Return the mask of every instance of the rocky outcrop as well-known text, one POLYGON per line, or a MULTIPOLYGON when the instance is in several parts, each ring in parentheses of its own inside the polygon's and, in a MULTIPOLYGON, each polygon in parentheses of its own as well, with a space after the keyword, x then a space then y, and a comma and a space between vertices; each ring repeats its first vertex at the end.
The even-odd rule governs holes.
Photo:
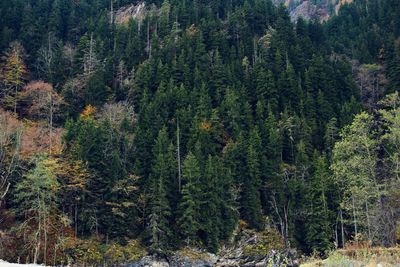
POLYGON ((278 5, 282 3, 288 8, 292 21, 296 21, 300 17, 301 17, 307 20, 316 19, 320 21, 325 21, 329 19, 333 15, 338 13, 341 6, 345 4, 353 2, 353 0, 324 0, 320 1, 306 0, 274 0, 274 4, 278 5))
POLYGON ((145 256, 140 260, 136 262, 129 263, 124 265, 124 267, 170 267, 170 265, 166 259, 161 259, 154 256, 145 256))
POLYGON ((211 254, 208 258, 198 259, 194 259, 177 254, 174 255, 165 259, 160 259, 153 256, 147 256, 141 259, 140 261, 127 264, 123 267, 259 267, 272 265, 273 266, 281 266, 285 263, 285 266, 292 266, 294 267, 299 266, 297 259, 295 259, 295 254, 276 252, 278 251, 272 251, 267 255, 259 255, 249 256, 241 255, 236 257, 232 255, 228 256, 218 257, 217 255, 211 254))
POLYGON ((214 266, 217 267, 224 267, 245 266, 249 267, 268 266, 280 266, 284 263, 287 266, 298 266, 296 250, 284 249, 284 243, 279 234, 273 229, 269 228, 261 232, 257 232, 250 230, 242 230, 237 236, 233 246, 222 248, 219 254, 220 254, 218 260, 214 266))
POLYGON ((197 259, 192 257, 185 256, 179 253, 175 253, 170 259, 170 266, 183 267, 211 267, 215 266, 216 261, 217 262, 218 258, 215 254, 207 253, 203 254, 203 256, 197 259))
POLYGON ((133 4, 125 6, 119 9, 115 12, 115 23, 118 24, 124 24, 128 23, 130 19, 135 19, 140 21, 143 20, 146 15, 147 12, 145 2, 141 2, 137 4, 133 4))
POLYGON ((261 232, 257 232, 250 230, 244 230, 237 234, 233 241, 234 245, 223 247, 217 255, 205 252, 198 249, 186 248, 162 259, 151 256, 146 256, 139 261, 125 265, 125 267, 235 267, 282 266, 299 266, 295 250, 287 250, 283 249, 283 244, 279 235, 274 230, 270 229, 261 232))
POLYGON ((178 253, 174 253, 173 255, 167 258, 163 259, 158 258, 154 256, 147 256, 143 257, 140 261, 131 263, 124 265, 124 267, 213 267, 218 259, 216 255, 210 254, 205 258, 194 259, 190 257, 184 256, 178 253))
POLYGON ((316 18, 320 20, 320 21, 324 21, 328 19, 330 15, 326 7, 318 6, 314 4, 309 1, 305 1, 301 3, 297 6, 297 7, 292 10, 291 10, 290 14, 293 21, 295 21, 300 17, 304 18, 304 19, 308 20, 316 18))

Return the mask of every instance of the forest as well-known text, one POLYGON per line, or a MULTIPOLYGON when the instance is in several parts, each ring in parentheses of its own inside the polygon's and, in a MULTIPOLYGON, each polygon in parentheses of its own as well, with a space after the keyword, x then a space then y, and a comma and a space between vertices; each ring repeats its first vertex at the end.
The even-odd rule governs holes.
POLYGON ((24 263, 96 265, 107 259, 135 260, 145 253, 163 256, 186 247, 194 247, 215 253, 231 241, 238 228, 274 231, 286 248, 294 248, 305 255, 316 254, 322 256, 349 243, 366 242, 378 246, 392 247, 400 242, 400 71, 400 0, 356 0, 341 7, 338 14, 325 21, 299 19, 292 22, 285 5, 277 5, 270 0, 144 0, 8 0, 0 3, 0 259, 24 263), (126 6, 142 7, 134 17, 121 12, 126 6))

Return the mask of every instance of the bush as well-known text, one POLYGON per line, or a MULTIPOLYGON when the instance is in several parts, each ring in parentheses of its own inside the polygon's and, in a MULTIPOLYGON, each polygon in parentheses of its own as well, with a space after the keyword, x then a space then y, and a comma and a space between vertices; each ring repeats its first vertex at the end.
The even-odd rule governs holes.
POLYGON ((75 263, 80 266, 96 266, 101 264, 103 257, 101 250, 101 246, 100 242, 94 239, 84 240, 80 240, 78 239, 70 242, 70 255, 75 263))
POLYGON ((145 249, 140 243, 138 240, 130 240, 126 246, 124 248, 124 253, 126 261, 130 261, 130 262, 139 260, 140 259, 146 255, 147 253, 145 249))
POLYGON ((330 255, 328 259, 325 260, 323 266, 326 267, 348 267, 353 265, 352 260, 349 258, 336 252, 334 252, 334 253, 330 255))
POLYGON ((263 231, 256 234, 256 239, 254 244, 246 245, 243 250, 245 255, 248 256, 266 255, 272 250, 283 250, 284 246, 284 243, 282 238, 280 234, 274 229, 268 229, 263 231))
POLYGON ((108 266, 119 265, 128 262, 134 262, 139 260, 147 254, 146 250, 142 246, 138 240, 132 240, 128 241, 127 245, 123 246, 118 243, 113 242, 113 243, 106 245, 98 240, 96 239, 83 240, 77 239, 71 239, 68 244, 68 247, 66 251, 68 253, 70 262, 79 266, 99 266, 97 265, 108 266))

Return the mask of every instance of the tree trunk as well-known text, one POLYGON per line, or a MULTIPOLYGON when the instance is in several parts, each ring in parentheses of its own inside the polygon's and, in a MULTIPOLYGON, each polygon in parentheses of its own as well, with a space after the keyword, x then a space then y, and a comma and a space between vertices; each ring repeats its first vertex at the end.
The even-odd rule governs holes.
POLYGON ((179 126, 179 122, 177 119, 177 154, 178 172, 178 187, 180 193, 181 191, 181 167, 180 150, 180 135, 179 126))
POLYGON ((342 210, 340 210, 340 214, 341 226, 341 230, 342 244, 342 248, 346 247, 345 246, 345 240, 344 231, 343 218, 343 214, 342 210))
POLYGON ((18 87, 16 84, 15 89, 14 104, 14 114, 16 117, 17 112, 16 114, 17 106, 17 99, 18 87))
POLYGON ((367 221, 368 229, 368 240, 371 241, 371 228, 369 214, 368 204, 369 203, 365 202, 366 212, 367 221))
POLYGON ((77 204, 75 204, 74 218, 75 226, 75 238, 77 238, 77 204))
POLYGON ((50 111, 49 126, 50 130, 49 135, 49 154, 53 153, 52 152, 52 138, 53 122, 53 102, 52 95, 51 91, 49 95, 50 101, 50 111))
POLYGON ((352 194, 352 201, 353 217, 354 223, 355 239, 357 246, 358 244, 358 237, 357 220, 355 206, 354 194, 352 194))

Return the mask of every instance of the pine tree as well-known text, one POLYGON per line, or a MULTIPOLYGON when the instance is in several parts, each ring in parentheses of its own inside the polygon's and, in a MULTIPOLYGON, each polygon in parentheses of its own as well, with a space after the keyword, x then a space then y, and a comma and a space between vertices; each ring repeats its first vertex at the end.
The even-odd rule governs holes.
POLYGON ((171 232, 169 222, 171 214, 171 210, 167 195, 167 185, 171 178, 171 173, 173 166, 171 166, 171 162, 168 142, 169 144, 166 128, 162 128, 159 132, 154 149, 154 153, 155 157, 150 178, 151 182, 150 187, 151 194, 150 199, 150 209, 151 211, 149 217, 148 229, 150 237, 150 249, 155 253, 161 254, 166 252, 169 246, 168 242, 171 236, 171 232))
POLYGON ((164 0, 162 4, 160 9, 160 13, 159 26, 158 33, 160 37, 164 37, 170 30, 170 19, 171 5, 169 1, 168 0, 164 0))
POLYGON ((310 182, 307 196, 309 212, 307 220, 307 226, 306 241, 309 248, 323 254, 328 253, 332 246, 333 231, 331 227, 331 213, 328 206, 328 200, 327 193, 331 178, 329 173, 327 164, 324 156, 314 152, 313 164, 314 163, 313 169, 314 169, 310 182))
POLYGON ((221 222, 221 214, 220 210, 221 204, 221 195, 222 191, 219 174, 218 164, 215 158, 209 156, 207 160, 204 172, 204 180, 202 183, 202 187, 200 201, 200 211, 201 209, 200 218, 201 218, 200 222, 201 228, 206 234, 205 242, 210 250, 216 252, 218 248, 218 242, 220 234, 221 222))
POLYGON ((192 245, 197 239, 197 232, 200 228, 199 221, 199 189, 200 191, 199 185, 201 177, 201 173, 199 163, 197 159, 193 153, 189 152, 183 164, 182 174, 183 179, 182 196, 179 205, 180 215, 178 219, 178 223, 183 240, 185 239, 186 245, 192 245))
POLYGON ((248 143, 247 154, 247 160, 246 160, 248 176, 244 178, 242 190, 242 202, 243 202, 242 206, 244 218, 249 222, 250 226, 260 230, 263 226, 263 220, 261 210, 260 195, 258 189, 261 183, 261 164, 260 160, 261 154, 261 141, 257 127, 256 129, 251 130, 248 143))

